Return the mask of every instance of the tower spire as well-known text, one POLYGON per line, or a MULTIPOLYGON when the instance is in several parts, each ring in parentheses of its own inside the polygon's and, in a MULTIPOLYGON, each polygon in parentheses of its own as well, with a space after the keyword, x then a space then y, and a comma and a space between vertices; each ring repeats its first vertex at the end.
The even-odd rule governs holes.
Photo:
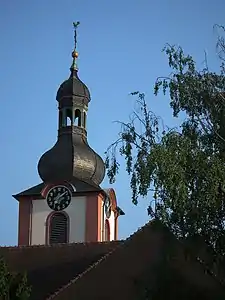
POLYGON ((79 180, 90 183, 91 185, 98 186, 104 178, 105 172, 105 166, 102 159, 89 145, 87 139, 87 119, 88 105, 91 99, 88 87, 78 78, 76 61, 78 56, 77 49, 77 29, 79 22, 73 23, 74 31, 74 49, 72 54, 73 62, 70 70, 71 72, 70 76, 60 86, 57 92, 56 99, 58 103, 58 108, 59 112, 58 119, 58 136, 56 144, 49 150, 43 154, 38 163, 38 171, 41 178, 45 183, 68 181, 75 185, 75 181, 79 180))
POLYGON ((80 24, 79 20, 78 22, 73 22, 74 34, 74 49, 72 53, 73 61, 71 67, 71 71, 75 70, 76 71, 78 70, 77 63, 78 54, 77 49, 77 29, 80 24))

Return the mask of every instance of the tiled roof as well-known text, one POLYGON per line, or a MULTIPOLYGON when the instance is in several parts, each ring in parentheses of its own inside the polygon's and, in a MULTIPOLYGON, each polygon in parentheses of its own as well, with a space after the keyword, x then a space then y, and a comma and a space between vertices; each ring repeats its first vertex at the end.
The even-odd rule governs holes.
POLYGON ((123 243, 122 242, 92 243, 63 244, 50 246, 6 247, 0 247, 0 255, 3 255, 11 271, 23 272, 27 271, 28 280, 32 288, 31 300, 40 300, 45 299, 61 287, 69 282, 74 277, 85 271, 88 267, 97 261, 103 256, 114 249, 118 244, 123 243))
MULTIPOLYGON (((31 300, 48 300, 52 299, 57 300, 74 299, 79 300, 94 299, 99 300, 103 299, 116 300, 124 299, 135 300, 139 298, 137 292, 137 287, 136 283, 147 273, 148 284, 151 289, 161 285, 159 281, 159 274, 160 266, 165 265, 176 273, 179 281, 184 282, 187 289, 187 299, 197 299, 193 297, 193 291, 198 291, 198 299, 217 299, 215 300, 225 299, 225 292, 220 282, 211 275, 207 273, 205 268, 193 257, 187 253, 183 245, 158 221, 152 221, 143 227, 125 241, 104 243, 69 244, 65 245, 20 247, 10 248, 0 248, 0 254, 3 254, 11 270, 18 271, 27 271, 29 280, 33 288, 31 300)), ((170 290, 167 294, 167 299, 175 299, 181 289, 181 283, 177 284, 176 280, 170 275, 172 281, 170 290)), ((176 299, 183 299, 181 296, 176 299)))

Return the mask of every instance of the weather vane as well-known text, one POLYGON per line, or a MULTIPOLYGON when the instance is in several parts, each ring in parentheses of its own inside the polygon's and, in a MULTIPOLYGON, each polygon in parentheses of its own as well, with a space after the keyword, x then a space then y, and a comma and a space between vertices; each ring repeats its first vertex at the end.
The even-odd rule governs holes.
POLYGON ((79 26, 80 22, 73 22, 74 32, 74 49, 72 53, 73 61, 71 68, 73 70, 78 70, 77 63, 78 53, 76 47, 77 49, 77 27, 79 26))
POLYGON ((77 44, 77 29, 80 24, 79 20, 78 22, 73 22, 74 32, 74 45, 75 43, 74 48, 75 46, 74 50, 76 50, 77 44))

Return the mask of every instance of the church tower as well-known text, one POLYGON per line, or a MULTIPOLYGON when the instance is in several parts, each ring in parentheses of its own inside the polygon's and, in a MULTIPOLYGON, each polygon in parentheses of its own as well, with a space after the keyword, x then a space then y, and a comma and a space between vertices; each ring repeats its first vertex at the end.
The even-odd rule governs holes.
POLYGON ((13 197, 19 201, 19 217, 18 240, 18 245, 30 245, 63 243, 105 241, 117 240, 118 236, 118 216, 124 214, 122 210, 118 207, 115 192, 112 188, 108 189, 102 189, 100 185, 104 178, 105 174, 105 166, 102 159, 89 145, 87 139, 87 121, 88 105, 91 99, 89 91, 87 87, 78 77, 78 69, 77 65, 78 53, 76 49, 77 43, 77 28, 80 22, 74 23, 74 34, 75 46, 72 55, 73 61, 70 70, 70 77, 61 84, 57 92, 56 99, 58 103, 58 137, 56 143, 52 148, 42 155, 38 163, 38 173, 43 182, 18 194, 13 197))

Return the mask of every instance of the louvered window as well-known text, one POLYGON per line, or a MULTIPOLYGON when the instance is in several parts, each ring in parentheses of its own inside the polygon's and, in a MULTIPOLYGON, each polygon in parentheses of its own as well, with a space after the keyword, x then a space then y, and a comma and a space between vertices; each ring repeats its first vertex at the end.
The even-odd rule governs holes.
POLYGON ((67 243, 68 241, 68 220, 67 216, 63 213, 57 212, 58 213, 54 213, 51 217, 49 225, 49 242, 50 244, 63 243, 67 243))

